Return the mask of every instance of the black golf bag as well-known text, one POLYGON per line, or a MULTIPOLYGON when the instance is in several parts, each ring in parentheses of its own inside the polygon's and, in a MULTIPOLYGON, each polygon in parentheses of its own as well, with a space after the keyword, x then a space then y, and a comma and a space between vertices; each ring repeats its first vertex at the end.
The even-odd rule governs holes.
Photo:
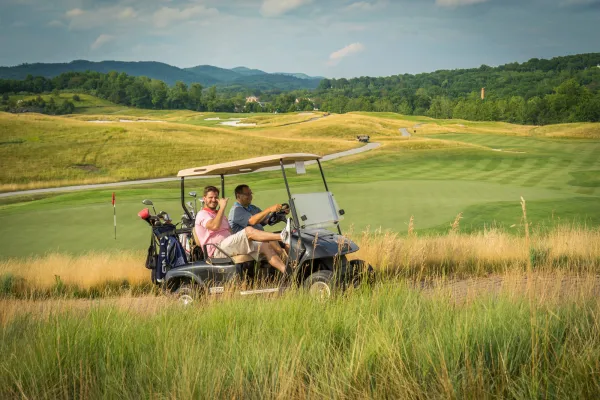
POLYGON ((146 267, 152 270, 152 279, 153 283, 158 284, 162 282, 168 270, 174 268, 187 264, 187 259, 184 248, 178 239, 175 226, 171 224, 165 224, 152 227, 152 242, 149 247, 146 262, 146 267))

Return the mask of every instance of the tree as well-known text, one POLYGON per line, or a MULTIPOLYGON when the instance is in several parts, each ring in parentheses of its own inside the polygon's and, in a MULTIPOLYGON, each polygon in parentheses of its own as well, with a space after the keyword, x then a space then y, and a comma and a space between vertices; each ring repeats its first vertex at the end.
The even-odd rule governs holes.
POLYGON ((153 108, 158 109, 166 108, 167 104, 168 90, 168 86, 162 81, 156 80, 152 80, 149 85, 150 87, 151 98, 151 102, 153 106, 153 108))
POLYGON ((186 84, 180 81, 177 81, 174 87, 169 89, 168 94, 167 100, 170 107, 176 109, 183 109, 187 107, 189 98, 188 93, 188 89, 186 84))
POLYGON ((198 111, 202 110, 202 93, 203 87, 198 83, 194 83, 190 86, 189 93, 189 105, 191 109, 198 111))

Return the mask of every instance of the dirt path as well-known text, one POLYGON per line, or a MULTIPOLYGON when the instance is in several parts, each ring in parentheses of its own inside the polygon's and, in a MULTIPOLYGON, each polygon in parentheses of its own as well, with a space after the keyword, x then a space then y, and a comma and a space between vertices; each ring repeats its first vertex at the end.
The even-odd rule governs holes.
MULTIPOLYGON (((173 177, 163 178, 140 180, 129 181, 100 184, 80 185, 51 188, 38 189, 0 193, 0 198, 23 195, 64 192, 115 187, 143 184, 159 183, 175 181, 179 181, 181 178, 173 177)), ((322 162, 360 153, 372 150, 381 146, 381 143, 370 143, 361 147, 348 150, 323 156, 321 160, 322 162)), ((249 173, 279 170, 279 166, 276 167, 264 168, 249 173)), ((192 177, 186 179, 204 179, 215 178, 208 176, 202 176, 198 177, 192 177)), ((307 165, 316 164, 315 160, 304 163, 307 165)), ((289 165, 285 168, 293 168, 295 165, 289 165)))
POLYGON ((437 295, 448 296, 451 301, 458 304, 467 303, 483 296, 494 298, 502 297, 515 298, 527 298, 530 293, 537 302, 555 302, 568 299, 599 297, 600 293, 600 275, 583 276, 558 272, 551 273, 535 273, 529 281, 527 274, 517 274, 495 275, 483 278, 474 278, 444 282, 436 282, 422 285, 421 290, 426 295, 437 295))
MULTIPOLYGON (((544 274, 536 273, 529 282, 525 273, 511 273, 481 278, 475 278, 452 281, 436 281, 416 287, 426 297, 447 297, 450 302, 457 305, 466 304, 481 297, 492 298, 527 299, 530 292, 534 301, 549 304, 567 300, 589 299, 598 298, 600 294, 600 275, 583 276, 558 272, 544 274)), ((44 319, 65 311, 83 315, 98 306, 111 306, 120 310, 142 315, 155 315, 167 306, 178 304, 174 298, 166 296, 147 296, 137 297, 124 297, 96 299, 62 299, 34 300, 0 299, 0 325, 5 324, 19 315, 27 314, 44 319)), ((210 298, 202 304, 210 306, 210 302, 219 301, 219 298, 210 298)))
POLYGON ((407 137, 411 137, 411 135, 408 131, 407 128, 400 128, 400 129, 402 136, 407 137))

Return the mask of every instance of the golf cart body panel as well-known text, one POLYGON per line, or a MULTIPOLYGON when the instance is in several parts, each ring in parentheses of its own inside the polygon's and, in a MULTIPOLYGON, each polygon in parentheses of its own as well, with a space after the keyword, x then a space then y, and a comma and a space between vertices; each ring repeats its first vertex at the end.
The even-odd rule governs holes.
MULTIPOLYGON (((358 251, 359 247, 355 243, 343 236, 324 229, 311 229, 309 230, 303 230, 301 234, 300 241, 305 250, 303 255, 301 261, 308 259, 318 259, 326 257, 332 257, 346 255, 358 251)), ((298 235, 292 234, 292 246, 298 241, 298 235)))
POLYGON ((165 282, 182 281, 190 281, 200 286, 205 286, 207 281, 209 280, 211 266, 205 262, 201 261, 202 262, 197 262, 180 267, 175 268, 168 271, 165 277, 165 282))

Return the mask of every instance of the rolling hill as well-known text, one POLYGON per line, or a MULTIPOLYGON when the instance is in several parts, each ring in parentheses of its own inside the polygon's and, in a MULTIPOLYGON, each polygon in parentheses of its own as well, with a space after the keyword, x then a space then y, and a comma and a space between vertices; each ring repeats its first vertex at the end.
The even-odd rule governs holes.
POLYGON ((321 78, 298 73, 291 74, 283 73, 271 74, 260 70, 241 67, 230 69, 221 68, 209 65, 203 65, 187 68, 180 68, 163 63, 148 61, 133 62, 115 61, 107 61, 95 62, 84 60, 77 60, 67 63, 41 63, 25 64, 9 67, 0 67, 0 79, 24 80, 28 75, 52 78, 66 72, 76 72, 93 71, 103 73, 107 73, 111 71, 123 72, 133 76, 146 76, 150 78, 161 80, 172 86, 177 80, 189 84, 198 82, 204 86, 237 87, 252 89, 267 90, 276 89, 280 90, 315 89, 318 85, 321 78))

